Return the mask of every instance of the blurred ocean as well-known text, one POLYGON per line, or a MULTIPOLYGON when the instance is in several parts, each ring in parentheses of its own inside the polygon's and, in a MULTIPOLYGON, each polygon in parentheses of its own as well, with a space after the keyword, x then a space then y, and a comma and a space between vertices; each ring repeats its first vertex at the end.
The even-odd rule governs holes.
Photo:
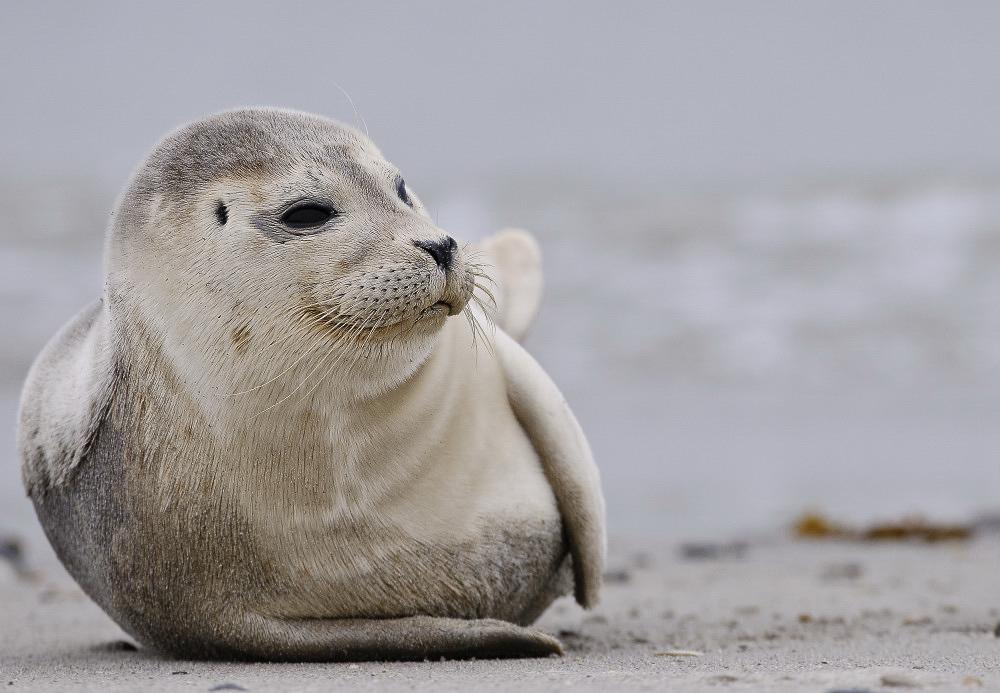
MULTIPOLYGON (((959 520, 1000 507, 1000 181, 930 179, 789 185, 712 192, 626 194, 598 186, 541 180, 438 193, 416 186, 444 229, 461 239, 474 239, 506 225, 524 226, 539 236, 546 257, 547 293, 542 314, 526 345, 565 392, 591 441, 605 481, 612 539, 717 537, 779 528, 805 509, 822 510, 837 518, 858 522, 918 513, 934 519, 959 520)), ((0 506, 0 528, 35 534, 33 514, 20 489, 13 434, 18 387, 33 357, 63 322, 100 293, 102 234, 116 192, 71 180, 47 184, 6 183, 0 191, 0 394, 0 506)))

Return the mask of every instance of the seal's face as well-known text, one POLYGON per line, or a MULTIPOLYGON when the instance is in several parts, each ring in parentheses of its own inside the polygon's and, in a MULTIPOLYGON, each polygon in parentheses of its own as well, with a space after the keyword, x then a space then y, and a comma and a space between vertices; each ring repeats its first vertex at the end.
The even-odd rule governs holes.
POLYGON ((222 181, 214 190, 214 213, 222 231, 231 224, 247 249, 268 261, 270 277, 284 276, 293 286, 297 304, 293 313, 343 339, 358 343, 421 334, 439 329, 447 316, 461 313, 472 296, 475 272, 454 240, 433 224, 418 199, 408 189, 399 173, 371 148, 341 145, 329 160, 301 162, 279 178, 222 181))
POLYGON ((122 200, 108 248, 108 269, 146 299, 138 309, 165 334, 164 352, 183 350, 175 360, 240 357, 252 352, 259 367, 250 371, 269 371, 333 352, 343 372, 376 364, 380 379, 404 378, 426 356, 447 317, 463 312, 472 297, 479 268, 467 259, 454 240, 435 225, 399 173, 361 133, 333 121, 289 111, 244 110, 225 113, 192 124, 165 139, 141 167, 122 200))

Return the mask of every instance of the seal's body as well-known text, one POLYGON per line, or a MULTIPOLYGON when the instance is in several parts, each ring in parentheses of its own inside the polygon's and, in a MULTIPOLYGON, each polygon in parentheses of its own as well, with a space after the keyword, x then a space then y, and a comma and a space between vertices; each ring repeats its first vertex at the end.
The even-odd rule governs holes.
POLYGON ((105 295, 64 328, 39 356, 24 386, 18 436, 26 487, 53 547, 75 579, 124 629, 151 647, 184 656, 306 660, 542 655, 559 651, 559 642, 526 626, 574 582, 577 599, 586 606, 596 601, 604 550, 603 505, 595 468, 583 435, 554 385, 520 346, 502 331, 482 331, 469 303, 483 270, 434 225, 393 167, 357 131, 332 121, 292 111, 245 109, 208 117, 167 136, 140 167, 120 200, 107 241, 105 295))

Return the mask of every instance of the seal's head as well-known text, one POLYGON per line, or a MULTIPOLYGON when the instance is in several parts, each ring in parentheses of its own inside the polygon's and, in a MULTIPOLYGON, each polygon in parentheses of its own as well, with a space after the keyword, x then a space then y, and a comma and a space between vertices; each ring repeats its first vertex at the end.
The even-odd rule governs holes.
POLYGON ((274 395, 305 379, 337 377, 360 397, 379 393, 408 377, 429 354, 446 319, 465 310, 481 271, 433 221, 399 173, 361 132, 335 121, 300 112, 272 109, 242 109, 224 112, 188 125, 165 137, 141 165, 119 201, 105 253, 109 278, 106 299, 112 315, 129 313, 128 325, 140 325, 144 334, 132 335, 154 346, 184 381, 186 372, 202 381, 202 387, 234 391, 269 383, 274 395), (204 379, 205 372, 218 374, 221 379, 204 379))

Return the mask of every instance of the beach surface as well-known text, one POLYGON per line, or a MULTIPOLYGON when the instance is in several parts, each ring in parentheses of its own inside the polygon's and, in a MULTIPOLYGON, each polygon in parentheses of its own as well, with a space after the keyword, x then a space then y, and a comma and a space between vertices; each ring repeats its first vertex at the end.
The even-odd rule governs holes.
POLYGON ((0 543, 0 620, 0 687, 9 690, 698 690, 835 691, 1000 689, 1000 531, 985 529, 964 540, 932 543, 794 540, 789 526, 809 510, 855 528, 919 515, 942 527, 1000 515, 1000 153, 997 2, 673 3, 523 2, 346 3, 173 0, 141 3, 0 3, 0 124, 0 543), (203 663, 169 660, 135 646, 70 580, 50 550, 22 488, 14 433, 19 390, 34 356, 65 322, 103 292, 102 241, 117 194, 154 141, 179 124, 223 108, 256 104, 297 108, 357 123, 403 173, 440 227, 464 244, 511 225, 535 232, 543 250, 547 286, 540 316, 525 345, 565 394, 595 453, 607 502, 611 557, 602 606, 586 613, 567 600, 553 605, 538 624, 565 642, 566 657, 546 660, 302 665, 203 663))
POLYGON ((997 585, 1000 539, 995 533, 966 541, 923 543, 867 543, 834 540, 808 541, 769 536, 721 543, 613 547, 601 605, 585 612, 566 598, 555 603, 536 624, 562 640, 566 656, 535 660, 503 660, 297 664, 197 662, 172 659, 137 646, 68 577, 44 542, 26 545, 22 561, 0 561, 0 682, 6 690, 199 691, 341 690, 416 691, 516 690, 766 690, 771 691, 1000 690, 1000 592, 997 585))

